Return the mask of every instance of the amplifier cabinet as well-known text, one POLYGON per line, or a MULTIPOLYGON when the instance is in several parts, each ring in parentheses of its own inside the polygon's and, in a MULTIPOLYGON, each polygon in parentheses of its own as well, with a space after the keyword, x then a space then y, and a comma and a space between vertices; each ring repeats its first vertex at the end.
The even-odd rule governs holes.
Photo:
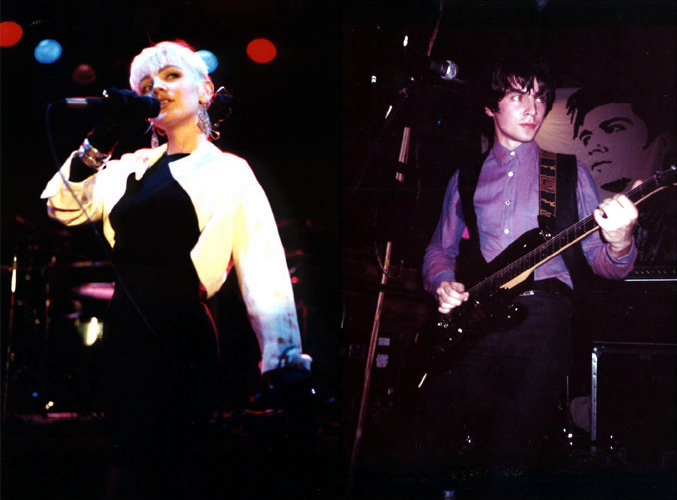
POLYGON ((670 464, 674 467, 674 455, 677 448, 675 436, 677 427, 676 412, 677 395, 675 381, 677 370, 677 344, 618 342, 593 342, 592 355, 591 431, 590 435, 593 452, 602 447, 618 454, 629 462, 637 464, 670 464))

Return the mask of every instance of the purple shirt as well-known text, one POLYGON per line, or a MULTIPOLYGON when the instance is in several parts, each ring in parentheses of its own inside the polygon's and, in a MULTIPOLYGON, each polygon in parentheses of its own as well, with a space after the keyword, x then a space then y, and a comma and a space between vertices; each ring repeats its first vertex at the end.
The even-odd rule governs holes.
MULTIPOLYGON (((540 197, 539 188, 539 147, 533 140, 510 151, 496 142, 483 164, 474 198, 474 204, 477 216, 481 252, 489 263, 510 244, 527 231, 537 227, 540 197)), ((423 265, 424 289, 433 294, 443 280, 455 280, 455 265, 461 239, 466 226, 462 216, 462 210, 458 188, 458 172, 455 172, 448 184, 444 199, 442 213, 435 232, 426 250, 423 265)), ((613 259, 608 255, 608 245, 601 240, 600 231, 596 231, 582 240, 583 253, 595 273, 605 278, 622 279, 632 270, 637 252, 633 241, 631 251, 619 260, 613 259)), ((577 162, 578 177, 577 186, 577 205, 580 219, 590 216, 599 203, 596 187, 584 163, 577 162)), ((536 269, 534 277, 537 281, 556 277, 571 287, 572 281, 560 254, 536 269)))

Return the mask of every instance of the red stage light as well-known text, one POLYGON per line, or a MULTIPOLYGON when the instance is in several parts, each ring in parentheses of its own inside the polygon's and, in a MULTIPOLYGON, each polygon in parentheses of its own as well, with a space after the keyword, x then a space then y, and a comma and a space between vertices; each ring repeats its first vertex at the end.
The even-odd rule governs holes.
POLYGON ((86 64, 81 64, 76 67, 72 75, 73 80, 77 83, 83 85, 88 85, 93 83, 96 79, 96 72, 90 65, 86 64))
POLYGON ((276 47, 270 40, 263 38, 259 38, 251 41, 247 46, 247 54, 254 62, 261 63, 267 63, 271 61, 276 57, 277 51, 276 47))
POLYGON ((15 22, 11 21, 4 21, 0 23, 0 47, 9 47, 14 45, 19 42, 23 35, 23 30, 19 24, 15 22))

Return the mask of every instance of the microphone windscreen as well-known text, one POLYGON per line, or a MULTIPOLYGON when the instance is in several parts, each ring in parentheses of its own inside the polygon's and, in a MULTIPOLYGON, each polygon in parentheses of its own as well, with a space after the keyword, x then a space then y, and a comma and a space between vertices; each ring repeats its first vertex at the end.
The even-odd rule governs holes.
POLYGON ((159 99, 152 96, 136 96, 135 98, 134 107, 136 116, 141 119, 152 118, 156 117, 160 114, 161 105, 159 99))

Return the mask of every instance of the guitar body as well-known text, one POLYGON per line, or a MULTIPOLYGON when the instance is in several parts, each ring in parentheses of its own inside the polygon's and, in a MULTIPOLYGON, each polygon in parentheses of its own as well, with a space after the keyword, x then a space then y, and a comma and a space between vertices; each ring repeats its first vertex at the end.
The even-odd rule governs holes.
MULTIPOLYGON (((463 342, 465 338, 477 336, 490 331, 501 331, 512 328, 524 320, 526 314, 519 312, 519 307, 515 306, 512 302, 515 297, 529 288, 533 282, 533 273, 529 272, 512 279, 507 278, 495 280, 477 294, 472 294, 467 302, 455 308, 449 313, 441 316, 437 324, 447 343, 452 344, 463 342)), ((547 239, 544 232, 537 228, 525 233, 509 246, 488 265, 486 274, 478 282, 498 272, 512 262, 543 244, 547 239)))
MULTIPOLYGON (((504 331, 516 327, 526 318, 528 311, 524 306, 513 302, 515 297, 529 289, 533 281, 533 273, 529 273, 511 288, 503 287, 504 283, 500 283, 482 293, 472 294, 468 300, 447 314, 430 314, 436 320, 417 338, 413 364, 415 372, 411 377, 418 384, 424 376, 441 372, 447 369, 452 361, 459 357, 487 333, 504 331)), ((487 265, 485 274, 478 282, 542 244, 547 239, 542 231, 536 228, 524 234, 487 265)))

